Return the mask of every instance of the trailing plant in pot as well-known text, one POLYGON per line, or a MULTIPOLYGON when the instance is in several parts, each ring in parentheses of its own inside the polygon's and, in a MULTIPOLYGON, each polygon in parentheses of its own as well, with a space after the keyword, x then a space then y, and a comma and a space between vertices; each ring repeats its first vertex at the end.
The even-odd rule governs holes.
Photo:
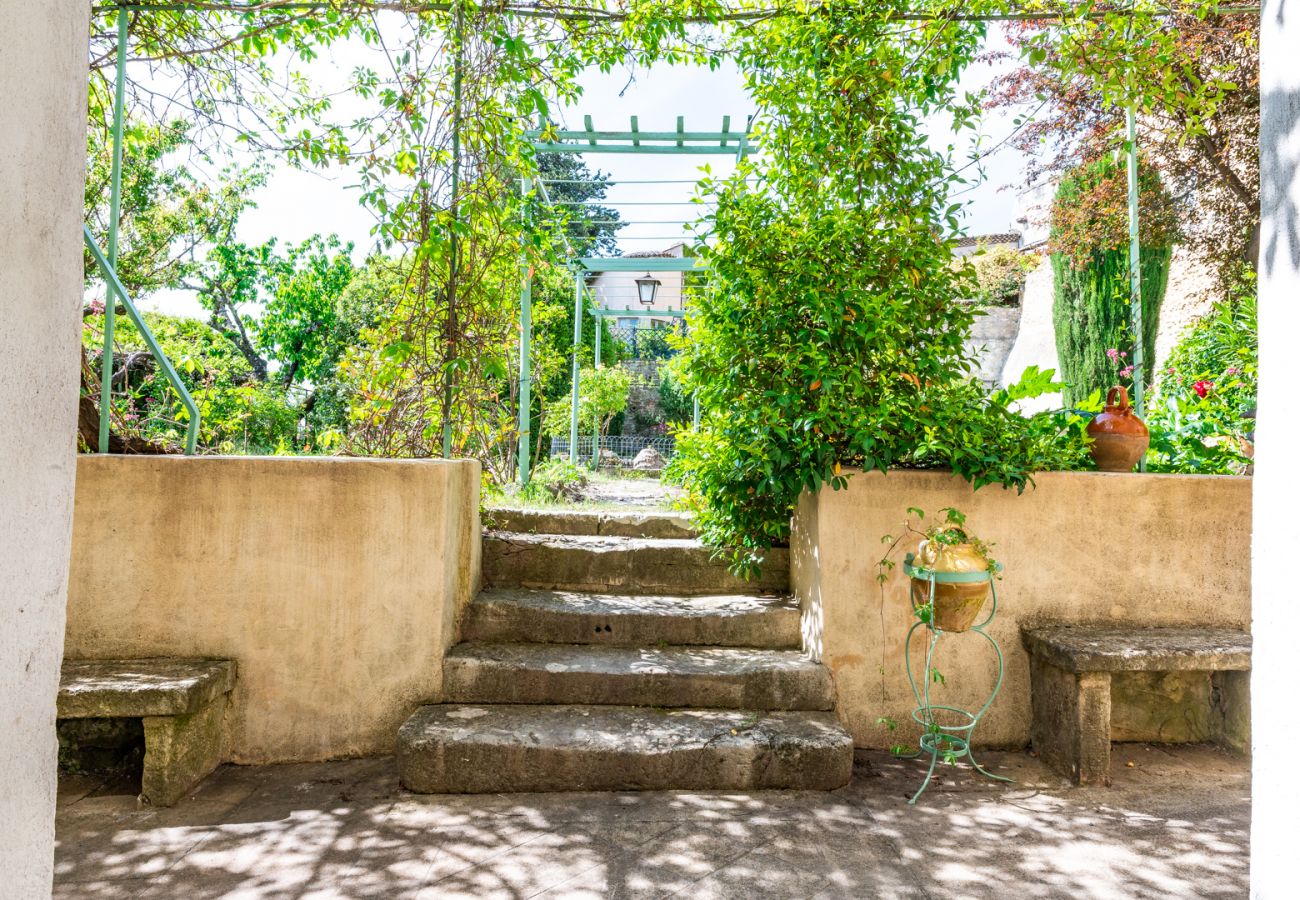
MULTIPOLYGON (((992 545, 975 535, 966 525, 966 516, 955 508, 940 509, 943 519, 922 529, 907 520, 903 534, 896 537, 886 535, 881 541, 891 543, 878 565, 880 570, 878 577, 882 582, 894 565, 891 555, 908 536, 921 538, 914 553, 908 556, 911 599, 915 615, 934 629, 950 632, 968 631, 978 618, 991 591, 991 581, 1002 567, 991 555, 992 545), (987 576, 979 579, 950 581, 928 577, 932 575, 978 575, 983 573, 987 576)), ((924 511, 910 507, 908 513, 919 519, 924 519, 924 511)))

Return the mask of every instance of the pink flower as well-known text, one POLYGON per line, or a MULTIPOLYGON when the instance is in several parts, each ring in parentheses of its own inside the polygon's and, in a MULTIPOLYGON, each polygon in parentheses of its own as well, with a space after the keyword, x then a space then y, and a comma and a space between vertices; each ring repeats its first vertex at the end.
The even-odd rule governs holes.
POLYGON ((1130 364, 1122 369, 1118 373, 1120 377, 1130 377, 1134 370, 1134 366, 1130 364))
POLYGON ((1205 398, 1213 387, 1213 382, 1204 380, 1193 383, 1193 389, 1200 398, 1205 398))
POLYGON ((1106 350, 1106 354, 1111 361, 1117 361, 1120 355, 1119 351, 1115 348, 1111 348, 1106 350))
POLYGON ((1225 370, 1225 374, 1230 376, 1240 374, 1240 369, 1234 366, 1230 366, 1225 370))

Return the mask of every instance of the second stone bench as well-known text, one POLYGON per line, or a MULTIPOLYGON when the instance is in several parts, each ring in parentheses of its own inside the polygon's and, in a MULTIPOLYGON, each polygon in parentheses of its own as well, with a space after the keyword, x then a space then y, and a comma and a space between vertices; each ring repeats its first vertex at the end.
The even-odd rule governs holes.
POLYGON ((1251 642, 1249 633, 1230 629, 1124 626, 1079 626, 1057 625, 1024 630, 1023 639, 1030 656, 1032 708, 1031 738, 1036 751, 1045 762, 1078 784, 1109 784, 1112 729, 1112 674, 1140 672, 1206 673, 1210 683, 1206 736, 1238 752, 1249 748, 1249 678, 1251 642))

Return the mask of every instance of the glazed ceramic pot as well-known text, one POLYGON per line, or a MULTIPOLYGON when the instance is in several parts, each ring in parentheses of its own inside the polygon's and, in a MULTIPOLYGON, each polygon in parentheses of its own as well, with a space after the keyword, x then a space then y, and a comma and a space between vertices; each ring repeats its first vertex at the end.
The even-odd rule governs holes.
POLYGON ((1109 390, 1105 408, 1087 425, 1087 433, 1091 439, 1089 450, 1099 470, 1114 472, 1130 472, 1149 448, 1149 429, 1136 414, 1130 405, 1127 390, 1120 385, 1109 390))
MULTIPOLYGON (((934 606, 932 622, 938 629, 950 632, 965 632, 975 623, 990 593, 990 581, 967 583, 946 583, 935 581, 934 586, 934 606)), ((915 555, 914 565, 937 572, 958 573, 982 573, 988 570, 989 564, 972 544, 939 544, 927 540, 921 542, 915 555)), ((927 579, 911 578, 911 601, 918 606, 926 605, 930 600, 931 582, 927 579)))

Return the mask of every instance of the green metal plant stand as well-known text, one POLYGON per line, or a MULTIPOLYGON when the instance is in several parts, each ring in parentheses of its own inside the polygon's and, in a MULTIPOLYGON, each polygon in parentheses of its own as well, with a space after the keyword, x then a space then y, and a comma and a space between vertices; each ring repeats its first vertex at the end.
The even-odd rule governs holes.
POLYGON ((923 729, 919 742, 920 749, 913 758, 929 753, 930 761, 924 781, 907 803, 914 804, 929 785, 939 760, 951 763, 962 757, 967 758, 975 770, 988 778, 1013 783, 1012 779, 989 772, 976 761, 971 750, 974 730, 999 693, 1004 674, 1004 657, 997 642, 984 629, 993 621, 997 610, 996 571, 965 573, 939 572, 913 565, 914 555, 909 552, 904 559, 904 572, 908 577, 929 583, 928 604, 920 607, 911 599, 917 620, 909 630, 905 646, 905 662, 910 686, 917 704, 911 716, 923 729), (968 630, 982 636, 993 649, 997 660, 997 680, 988 698, 976 713, 952 706, 931 704, 930 697, 935 649, 945 632, 934 624, 933 617, 936 584, 975 583, 984 581, 990 583, 992 604, 987 616, 968 630), (929 630, 922 689, 917 687, 912 670, 910 651, 913 635, 921 627, 929 630))

